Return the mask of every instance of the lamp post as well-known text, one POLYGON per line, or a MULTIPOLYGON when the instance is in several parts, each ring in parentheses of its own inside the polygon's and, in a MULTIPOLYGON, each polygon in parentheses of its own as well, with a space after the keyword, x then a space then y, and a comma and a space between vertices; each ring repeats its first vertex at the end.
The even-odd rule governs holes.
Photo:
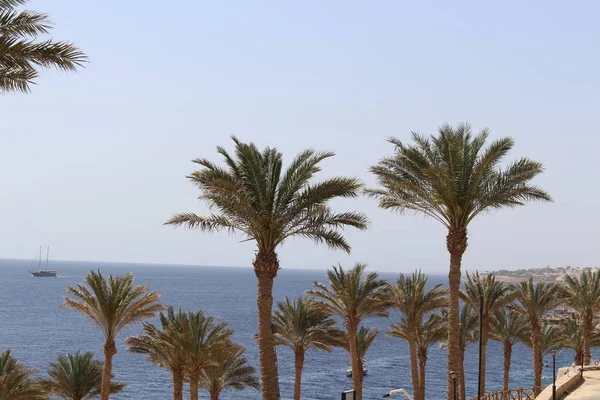
POLYGON ((457 398, 457 388, 456 383, 458 375, 459 374, 455 371, 450 371, 448 374, 451 379, 453 383, 453 400, 456 400, 457 398))
POLYGON ((556 350, 552 350, 551 352, 553 360, 553 378, 552 395, 552 399, 555 400, 556 400, 556 369, 555 365, 556 357, 556 350))

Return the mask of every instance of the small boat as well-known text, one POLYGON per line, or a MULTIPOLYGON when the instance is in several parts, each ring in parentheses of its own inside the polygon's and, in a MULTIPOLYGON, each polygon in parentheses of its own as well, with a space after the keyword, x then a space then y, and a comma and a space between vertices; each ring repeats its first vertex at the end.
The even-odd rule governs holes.
MULTIPOLYGON (((363 366, 363 376, 366 376, 368 373, 368 369, 366 365, 364 363, 363 366)), ((348 368, 347 371, 347 377, 352 377, 352 368, 348 368)))
MULTIPOLYGON (((40 246, 40 250, 38 260, 37 258, 38 263, 38 267, 37 271, 35 270, 31 270, 29 271, 33 277, 57 277, 57 271, 48 269, 49 257, 49 246, 47 250, 46 265, 45 264, 46 269, 41 269, 42 257, 42 246, 40 246)), ((36 260, 35 259, 32 263, 32 267, 34 265, 36 260)))

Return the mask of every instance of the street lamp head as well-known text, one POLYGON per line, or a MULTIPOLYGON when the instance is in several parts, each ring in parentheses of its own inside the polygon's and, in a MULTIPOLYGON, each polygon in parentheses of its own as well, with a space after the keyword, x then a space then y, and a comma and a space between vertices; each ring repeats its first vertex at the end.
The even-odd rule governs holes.
POLYGON ((448 372, 449 377, 453 380, 456 380, 458 376, 458 373, 455 371, 452 371, 448 372))
POLYGON ((552 356, 555 356, 557 352, 556 350, 552 350, 551 352, 552 356))

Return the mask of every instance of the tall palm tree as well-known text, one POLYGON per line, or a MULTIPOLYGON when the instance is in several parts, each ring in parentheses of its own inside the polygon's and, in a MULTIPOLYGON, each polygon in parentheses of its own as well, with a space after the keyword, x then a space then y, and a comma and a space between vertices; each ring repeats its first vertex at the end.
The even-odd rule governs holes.
MULTIPOLYGON (((49 378, 42 381, 43 386, 51 393, 61 399, 68 400, 95 400, 100 393, 102 380, 103 362, 98 360, 93 360, 93 353, 77 351, 76 353, 58 357, 56 362, 50 364, 48 371, 49 378)), ((110 394, 120 393, 127 384, 118 382, 112 382, 110 388, 110 394)))
POLYGON ((581 272, 579 277, 567 275, 565 277, 566 287, 568 291, 568 295, 566 301, 581 317, 583 324, 583 346, 584 364, 589 364, 591 359, 590 348, 591 337, 595 328, 594 321, 600 313, 600 271, 587 269, 581 272))
POLYGON ((362 385, 363 375, 357 345, 357 339, 358 329, 363 319, 377 316, 384 317, 388 316, 388 310, 392 305, 389 292, 389 284, 383 280, 378 279, 377 273, 370 273, 363 277, 366 264, 357 264, 347 272, 340 266, 327 271, 329 287, 317 282, 314 283, 314 289, 308 291, 309 295, 315 296, 319 301, 315 304, 326 312, 338 316, 343 322, 346 329, 351 360, 353 384, 357 400, 362 400, 362 385))
POLYGON ((49 400, 47 391, 40 382, 34 379, 34 376, 37 371, 27 367, 12 357, 10 350, 7 350, 0 354, 0 400, 49 400))
POLYGON ((187 316, 181 309, 176 313, 172 307, 169 307, 168 312, 159 314, 160 328, 149 322, 143 322, 143 334, 125 339, 130 352, 147 355, 147 360, 170 371, 173 384, 173 400, 183 400, 183 386, 186 368, 186 359, 187 355, 185 351, 182 332, 183 326, 186 322, 187 316))
POLYGON ((52 27, 48 15, 34 11, 16 10, 18 6, 25 4, 28 0, 0 0, 0 93, 19 91, 20 92, 29 92, 31 86, 39 75, 38 69, 53 67, 65 71, 74 71, 88 61, 86 55, 71 43, 62 41, 56 41, 49 39, 36 41, 40 35, 48 35, 52 27))
POLYGON ((522 315, 506 307, 494 312, 492 322, 490 333, 491 338, 502 343, 504 360, 503 385, 503 391, 508 393, 509 389, 509 380, 512 352, 514 344, 520 341, 524 342, 530 337, 528 320, 522 315))
POLYGON ((212 232, 224 229, 231 232, 240 231, 247 240, 256 242, 257 250, 253 264, 258 283, 257 299, 259 356, 261 371, 263 400, 279 400, 279 394, 274 337, 271 327, 271 317, 273 301, 272 294, 273 283, 279 269, 277 250, 284 241, 293 237, 301 237, 310 239, 317 243, 324 243, 331 248, 350 251, 350 246, 339 230, 347 226, 363 229, 367 228, 367 218, 362 214, 354 212, 335 213, 329 206, 331 199, 356 197, 362 185, 356 178, 337 177, 316 183, 312 182, 314 174, 320 171, 320 163, 335 154, 327 152, 323 153, 307 150, 299 154, 283 172, 282 154, 274 148, 267 148, 261 151, 252 143, 243 143, 234 137, 235 152, 233 156, 220 146, 217 150, 223 156, 225 167, 220 166, 206 159, 197 159, 193 161, 202 167, 188 177, 200 190, 200 198, 219 212, 205 216, 188 213, 176 214, 166 224, 199 229, 206 232, 212 232))
POLYGON ((517 301, 512 307, 528 319, 530 327, 530 341, 532 349, 534 376, 534 394, 537 396, 541 390, 542 362, 543 318, 545 313, 563 302, 563 291, 561 287, 554 283, 540 283, 534 284, 531 278, 527 281, 521 282, 515 287, 517 294, 517 301))
POLYGON ((301 380, 305 354, 310 348, 332 352, 332 346, 339 346, 343 341, 343 332, 336 327, 336 322, 330 315, 315 307, 313 300, 302 296, 296 300, 290 300, 286 297, 283 302, 277 302, 277 309, 273 314, 273 324, 277 333, 275 339, 276 345, 288 346, 294 353, 295 361, 295 373, 294 400, 300 400, 301 390, 301 380))
POLYGON ((255 368, 247 365, 247 361, 243 356, 245 349, 243 346, 235 345, 231 345, 229 349, 216 353, 209 364, 202 370, 200 385, 209 392, 211 400, 218 400, 221 393, 227 389, 242 390, 248 387, 258 389, 260 388, 259 382, 255 374, 255 368))
MULTIPOLYGON (((457 335, 452 334, 459 330, 459 295, 462 257, 467 248, 467 234, 469 223, 482 212, 501 208, 522 205, 531 200, 550 201, 550 195, 529 183, 544 170, 542 164, 525 158, 518 160, 503 170, 498 166, 514 145, 512 138, 503 138, 484 148, 489 132, 486 128, 473 138, 469 124, 462 124, 455 128, 447 124, 440 127, 438 134, 429 138, 416 133, 412 133, 413 145, 406 144, 397 139, 389 139, 395 147, 395 155, 384 159, 370 169, 377 178, 380 188, 366 191, 379 200, 379 207, 401 211, 415 211, 437 220, 447 228, 446 246, 450 256, 449 283, 449 302, 448 371, 458 371, 460 348, 457 335)), ((452 396, 452 381, 448 377, 447 388, 448 399, 452 396)))
POLYGON ((189 311, 185 316, 184 320, 179 328, 181 331, 183 346, 186 356, 186 375, 190 385, 190 400, 197 400, 202 372, 213 360, 218 355, 232 346, 230 339, 233 333, 226 322, 216 322, 214 318, 203 313, 203 311, 193 312, 189 311))
POLYGON ((101 330, 105 338, 104 351, 105 356, 103 370, 100 400, 108 400, 110 392, 112 371, 112 360, 117 351, 115 340, 117 334, 125 327, 151 317, 165 308, 158 303, 160 296, 159 292, 148 292, 147 286, 141 285, 134 286, 133 277, 131 273, 122 276, 114 277, 110 274, 107 280, 99 270, 89 272, 86 278, 86 285, 78 284, 74 287, 68 287, 66 292, 75 298, 64 296, 63 306, 78 311, 92 320, 101 330))
POLYGON ((429 314, 429 315, 418 328, 416 338, 418 361, 419 359, 419 391, 421 396, 421 400, 425 400, 425 386, 426 377, 425 372, 429 349, 435 344, 443 341, 448 336, 447 329, 447 321, 440 314, 429 314))
POLYGON ((446 290, 441 288, 441 283, 430 289, 426 289, 428 278, 420 271, 415 271, 409 278, 404 275, 399 275, 396 286, 391 286, 391 299, 394 304, 394 308, 401 312, 401 318, 399 322, 391 326, 388 335, 401 338, 408 342, 411 362, 411 371, 414 396, 416 400, 424 399, 424 395, 421 391, 418 357, 417 345, 419 330, 422 326, 424 316, 432 311, 443 307, 447 305, 446 290))
POLYGON ((481 364, 481 374, 480 387, 481 393, 485 393, 486 363, 487 344, 491 327, 495 312, 502 309, 514 300, 514 294, 509 286, 500 281, 497 281, 494 274, 488 274, 482 277, 476 270, 475 274, 466 274, 467 278, 464 282, 464 292, 461 292, 461 297, 465 302, 469 303, 474 310, 480 310, 481 302, 483 306, 482 310, 481 333, 481 356, 480 360, 481 364))

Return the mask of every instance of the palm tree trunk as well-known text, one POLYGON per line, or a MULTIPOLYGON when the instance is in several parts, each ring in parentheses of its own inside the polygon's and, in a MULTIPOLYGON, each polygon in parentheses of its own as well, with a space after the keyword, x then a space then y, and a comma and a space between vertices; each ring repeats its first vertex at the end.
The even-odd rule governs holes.
POLYGON ((481 333, 482 337, 481 356, 481 379, 480 383, 481 393, 483 396, 486 392, 485 390, 486 372, 486 358, 488 338, 488 331, 489 327, 488 326, 487 321, 484 320, 481 333))
POLYGON ((420 382, 419 375, 418 367, 417 352, 416 345, 414 339, 409 341, 409 348, 411 364, 411 371, 413 391, 413 395, 416 400, 420 400, 420 389, 419 380, 420 382))
POLYGON ((254 261, 254 268, 258 281, 257 299, 258 317, 258 336, 259 358, 261 371, 262 389, 262 400, 280 400, 274 337, 272 326, 272 310, 273 300, 272 293, 273 285, 279 266, 276 253, 259 250, 254 261))
POLYGON ((589 365, 591 360, 590 344, 593 328, 593 314, 592 316, 586 317, 584 326, 583 339, 583 349, 584 365, 589 365))
POLYGON ((541 389, 542 364, 541 347, 541 334, 540 327, 535 324, 532 328, 532 350, 533 356, 534 378, 534 395, 536 396, 540 393, 541 389))
POLYGON ((100 396, 101 400, 108 400, 109 398, 111 382, 112 372, 112 360, 113 356, 117 353, 116 345, 114 340, 107 340, 104 346, 104 353, 105 357, 104 362, 102 375, 101 390, 100 396))
MULTIPOLYGON (((447 248, 450 254, 449 287, 448 320, 448 351, 447 368, 448 372, 453 371, 459 372, 459 376, 462 380, 462 374, 459 368, 459 356, 460 350, 459 335, 456 334, 459 332, 459 296, 461 276, 461 267, 462 257, 467 247, 467 233, 466 229, 450 229, 446 239, 447 248)), ((447 398, 452 400, 453 392, 453 383, 448 374, 447 383, 447 398)))
POLYGON ((295 354, 295 373, 294 396, 294 400, 300 400, 301 392, 301 385, 302 373, 304 361, 304 353, 301 351, 296 351, 295 354))
POLYGON ((200 371, 194 371, 190 373, 190 400, 198 400, 199 394, 199 389, 200 371))
POLYGON ((183 400, 183 385, 184 375, 183 370, 177 369, 173 370, 172 374, 173 388, 173 399, 176 400, 183 400))
POLYGON ((210 393, 210 399, 213 400, 219 400, 220 392, 221 391, 215 390, 211 390, 210 393))
MULTIPOLYGON (((503 387, 503 392, 507 392, 510 390, 509 385, 509 378, 511 362, 512 348, 512 343, 509 341, 504 341, 503 345, 504 359, 503 387)), ((507 397, 506 394, 503 398, 507 397)))
POLYGON ((426 353, 427 349, 420 349, 419 354, 419 400, 425 400, 425 372, 427 357, 426 353))
POLYGON ((352 370, 353 388, 356 393, 356 400, 362 400, 362 366, 358 356, 358 352, 356 340, 356 334, 357 326, 348 326, 348 337, 350 350, 351 364, 352 370))
POLYGON ((466 400, 466 389, 465 385, 464 364, 464 358, 465 350, 463 347, 460 351, 459 356, 458 375, 460 390, 460 399, 462 400, 466 400))

